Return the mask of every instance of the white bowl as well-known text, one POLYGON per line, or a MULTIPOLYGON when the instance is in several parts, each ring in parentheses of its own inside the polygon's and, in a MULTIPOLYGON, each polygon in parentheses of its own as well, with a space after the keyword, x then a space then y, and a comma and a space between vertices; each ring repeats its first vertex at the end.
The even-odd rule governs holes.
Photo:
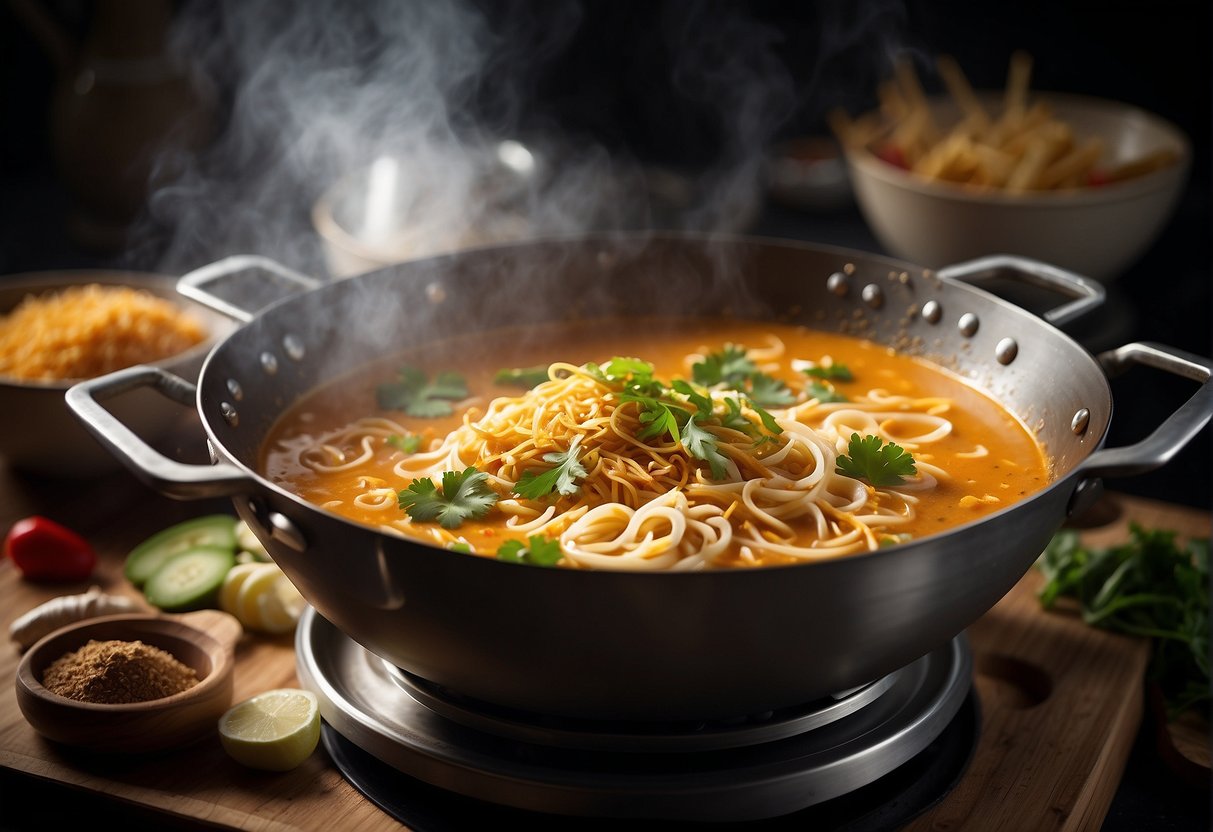
MULTIPOLYGON (((60 479, 77 479, 113 473, 123 467, 116 457, 91 435, 65 403, 65 393, 77 380, 29 381, 0 377, 0 458, 8 467, 29 474, 60 479)), ((234 328, 233 321, 177 293, 175 277, 159 274, 110 270, 66 270, 0 275, 0 314, 7 314, 28 295, 91 284, 126 286, 146 290, 187 310, 208 330, 209 338, 186 351, 153 364, 190 381, 196 381, 207 352, 234 328)), ((197 419, 195 408, 178 404, 150 390, 144 389, 116 396, 105 404, 139 435, 154 444, 197 419)))
MULTIPOLYGON (((1190 166, 1191 146, 1188 137, 1172 123, 1136 107, 1103 99, 1053 93, 1032 93, 1032 100, 1049 103, 1056 118, 1072 126, 1076 138, 1099 137, 1105 144, 1101 165, 1116 165, 1165 148, 1174 152, 1177 161, 1144 175, 1104 185, 1063 190, 1013 193, 930 179, 881 160, 866 147, 847 147, 846 158, 856 200, 874 235, 890 254, 932 269, 986 255, 1007 254, 1027 256, 1106 282, 1113 280, 1147 251, 1169 220, 1186 183, 1190 166)), ((949 98, 936 98, 930 104, 939 124, 952 123, 957 110, 949 98)), ((987 101, 997 102, 997 96, 986 94, 987 101)))

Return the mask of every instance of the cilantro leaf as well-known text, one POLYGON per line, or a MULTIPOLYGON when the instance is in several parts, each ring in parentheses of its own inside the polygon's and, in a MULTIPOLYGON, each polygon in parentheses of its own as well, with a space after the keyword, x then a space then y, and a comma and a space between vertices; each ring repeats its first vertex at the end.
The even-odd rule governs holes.
POLYGON ((813 381, 807 386, 806 391, 809 397, 817 400, 821 403, 846 402, 850 400, 847 397, 839 393, 833 388, 818 381, 813 381))
POLYGON ((858 479, 862 479, 877 487, 898 485, 904 481, 904 477, 917 474, 913 457, 899 446, 891 442, 884 444, 878 436, 860 437, 858 433, 853 433, 848 444, 848 453, 837 458, 837 472, 858 479))
POLYGON ((757 366, 747 357, 745 349, 737 345, 727 344, 721 351, 709 353, 702 362, 695 363, 692 367, 692 380, 709 388, 722 383, 732 385, 740 384, 752 374, 757 372, 757 366))
POLYGON ((710 397, 704 395, 683 379, 675 379, 670 383, 673 390, 687 397, 688 401, 694 406, 700 415, 706 418, 711 417, 714 406, 710 397))
POLYGON ((487 484, 488 474, 469 467, 462 472, 447 471, 442 474, 442 490, 437 489, 431 478, 415 479, 407 488, 398 492, 398 505, 414 520, 424 522, 437 520, 445 529, 457 528, 465 519, 483 517, 499 497, 487 484))
POLYGON ((783 432, 782 426, 781 428, 771 414, 751 401, 749 401, 750 407, 757 412, 764 427, 771 435, 777 436, 783 432))
POLYGON ((431 383, 424 372, 416 368, 405 366, 397 370, 397 381, 378 385, 376 392, 379 408, 391 410, 400 410, 417 417, 430 418, 450 415, 453 411, 450 402, 469 396, 465 380, 457 373, 448 370, 439 374, 431 383))
POLYGON ((1185 547, 1178 544, 1175 531, 1160 529, 1150 530, 1131 520, 1129 539, 1122 544, 1099 548, 1083 545, 1079 531, 1066 527, 1055 534, 1035 564, 1046 580, 1037 597, 1044 609, 1052 608, 1061 596, 1078 600, 1083 620, 1092 626, 1154 639, 1149 677, 1159 685, 1167 702, 1170 719, 1190 708, 1199 707, 1207 715, 1210 703, 1208 556, 1209 538, 1192 538, 1185 547))
POLYGON ((755 372, 748 377, 749 386, 748 397, 755 403, 764 407, 785 407, 794 403, 795 397, 791 390, 782 381, 763 373, 755 372))
POLYGON ((637 439, 649 439, 667 433, 676 441, 681 440, 678 420, 669 406, 655 397, 629 390, 620 395, 621 403, 634 402, 640 406, 639 421, 645 426, 637 435, 637 439))
POLYGON ((575 479, 587 477, 588 473, 578 460, 580 450, 579 446, 582 438, 579 434, 572 441, 567 452, 555 452, 544 454, 543 460, 555 464, 555 467, 541 474, 537 474, 533 471, 526 471, 514 488, 514 493, 528 499, 538 499, 549 494, 554 490, 564 496, 575 494, 579 489, 575 479))
POLYGON ((724 413, 720 415, 721 424, 725 427, 753 436, 755 432, 753 423, 742 413, 739 401, 732 397, 725 397, 723 401, 726 409, 724 413))
POLYGON ((819 365, 806 368, 802 372, 807 375, 819 379, 844 381, 848 382, 854 380, 854 376, 845 364, 835 363, 827 366, 819 365))
POLYGON ((652 364, 636 358, 622 357, 617 356, 612 358, 602 370, 605 376, 609 379, 618 381, 627 379, 629 376, 646 378, 651 377, 654 369, 652 364))
POLYGON ((708 462, 714 479, 718 480, 724 478, 727 472, 727 458, 719 450, 716 437, 710 432, 701 427, 696 418, 689 419, 683 427, 681 442, 694 457, 708 462))
POLYGON ((525 389, 532 389, 540 384, 549 380, 549 367, 545 365, 526 368, 505 368, 498 371, 494 377, 494 383, 501 385, 506 385, 518 387, 525 389))
POLYGON ((558 540, 549 540, 540 535, 528 537, 527 545, 517 540, 509 540, 505 542, 498 548, 497 555, 498 560, 516 563, 547 567, 555 567, 563 556, 558 540))
POLYGON ((406 453, 414 453, 419 450, 421 443, 421 436, 414 434, 403 436, 396 434, 392 434, 385 439, 386 443, 391 446, 406 453))

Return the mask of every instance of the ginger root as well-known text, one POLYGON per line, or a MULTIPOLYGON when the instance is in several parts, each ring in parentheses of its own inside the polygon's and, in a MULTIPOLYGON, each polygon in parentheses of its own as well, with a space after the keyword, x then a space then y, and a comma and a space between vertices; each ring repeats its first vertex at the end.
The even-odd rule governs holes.
POLYGON ((16 642, 20 650, 25 650, 44 636, 57 629, 80 620, 99 616, 142 611, 142 607, 129 597, 105 594, 98 586, 92 586, 89 591, 81 594, 60 596, 51 599, 25 613, 12 622, 9 629, 10 639, 16 642))

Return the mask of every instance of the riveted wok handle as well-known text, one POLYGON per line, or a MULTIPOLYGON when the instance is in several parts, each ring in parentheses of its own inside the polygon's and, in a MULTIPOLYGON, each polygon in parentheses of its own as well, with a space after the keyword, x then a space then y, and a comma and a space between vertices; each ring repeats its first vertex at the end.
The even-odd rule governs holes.
POLYGON ((1106 298, 1106 291, 1099 283, 1055 266, 1028 258, 1011 255, 993 255, 942 268, 936 272, 937 276, 977 285, 994 277, 1009 278, 1039 287, 1047 288, 1074 299, 1041 315, 1047 323, 1060 327, 1079 318, 1103 304, 1106 298))
POLYGON ((1208 359, 1153 343, 1129 343, 1117 349, 1099 354, 1098 359, 1108 376, 1118 375, 1133 365, 1142 365, 1165 371, 1201 383, 1196 392, 1147 437, 1135 444, 1118 448, 1100 450, 1092 454, 1078 469, 1079 474, 1086 477, 1129 476, 1154 470, 1170 461, 1213 417, 1213 386, 1209 383, 1213 374, 1213 363, 1208 359))
POLYGON ((179 499, 196 499, 237 494, 251 489, 252 479, 237 467, 224 463, 209 465, 186 464, 169 459, 148 445, 99 402, 104 399, 139 388, 149 387, 168 398, 183 405, 194 406, 196 390, 195 385, 161 369, 147 366, 136 366, 75 384, 66 392, 66 402, 89 431, 144 482, 168 496, 179 499))
POLYGON ((321 282, 301 274, 266 257, 254 255, 235 255, 201 267, 180 277, 176 283, 178 292, 238 321, 247 322, 268 305, 284 298, 318 287, 321 282))

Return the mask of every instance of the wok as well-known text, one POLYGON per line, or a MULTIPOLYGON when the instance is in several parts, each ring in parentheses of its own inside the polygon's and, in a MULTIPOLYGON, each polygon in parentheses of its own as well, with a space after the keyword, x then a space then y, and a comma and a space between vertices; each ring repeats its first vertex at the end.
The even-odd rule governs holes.
POLYGON ((876 680, 945 644, 980 617, 1018 582, 1063 522, 1098 495, 1102 477, 1138 474, 1164 464, 1204 426, 1213 411, 1210 361, 1153 344, 1133 343, 1095 357, 1057 328, 1098 306, 1104 295, 1096 283, 1038 262, 996 256, 932 272, 902 262, 843 249, 759 238, 613 234, 523 242, 412 261, 337 282, 318 283, 261 258, 229 258, 182 277, 178 289, 244 322, 208 355, 196 385, 154 368, 133 368, 71 387, 67 401, 89 430, 147 484, 179 500, 227 496, 316 612, 375 655, 458 696, 530 712, 588 719, 650 721, 727 718, 794 706, 876 680), (866 337, 936 360, 990 393, 1036 432, 1056 466, 1052 484, 1026 500, 952 531, 872 553, 789 567, 659 574, 531 568, 432 547, 347 521, 267 481, 257 471, 258 454, 270 425, 302 394, 377 357, 438 337, 455 337, 473 327, 651 315, 656 311, 785 320, 866 337), (183 464, 157 453, 103 407, 106 397, 145 386, 198 410, 211 451, 212 465, 183 464), (1147 438, 1129 447, 1103 448, 1113 409, 1108 376, 1139 363, 1198 382, 1196 392, 1147 438), (980 288, 994 279, 1045 287, 1065 301, 1041 317, 980 288))

